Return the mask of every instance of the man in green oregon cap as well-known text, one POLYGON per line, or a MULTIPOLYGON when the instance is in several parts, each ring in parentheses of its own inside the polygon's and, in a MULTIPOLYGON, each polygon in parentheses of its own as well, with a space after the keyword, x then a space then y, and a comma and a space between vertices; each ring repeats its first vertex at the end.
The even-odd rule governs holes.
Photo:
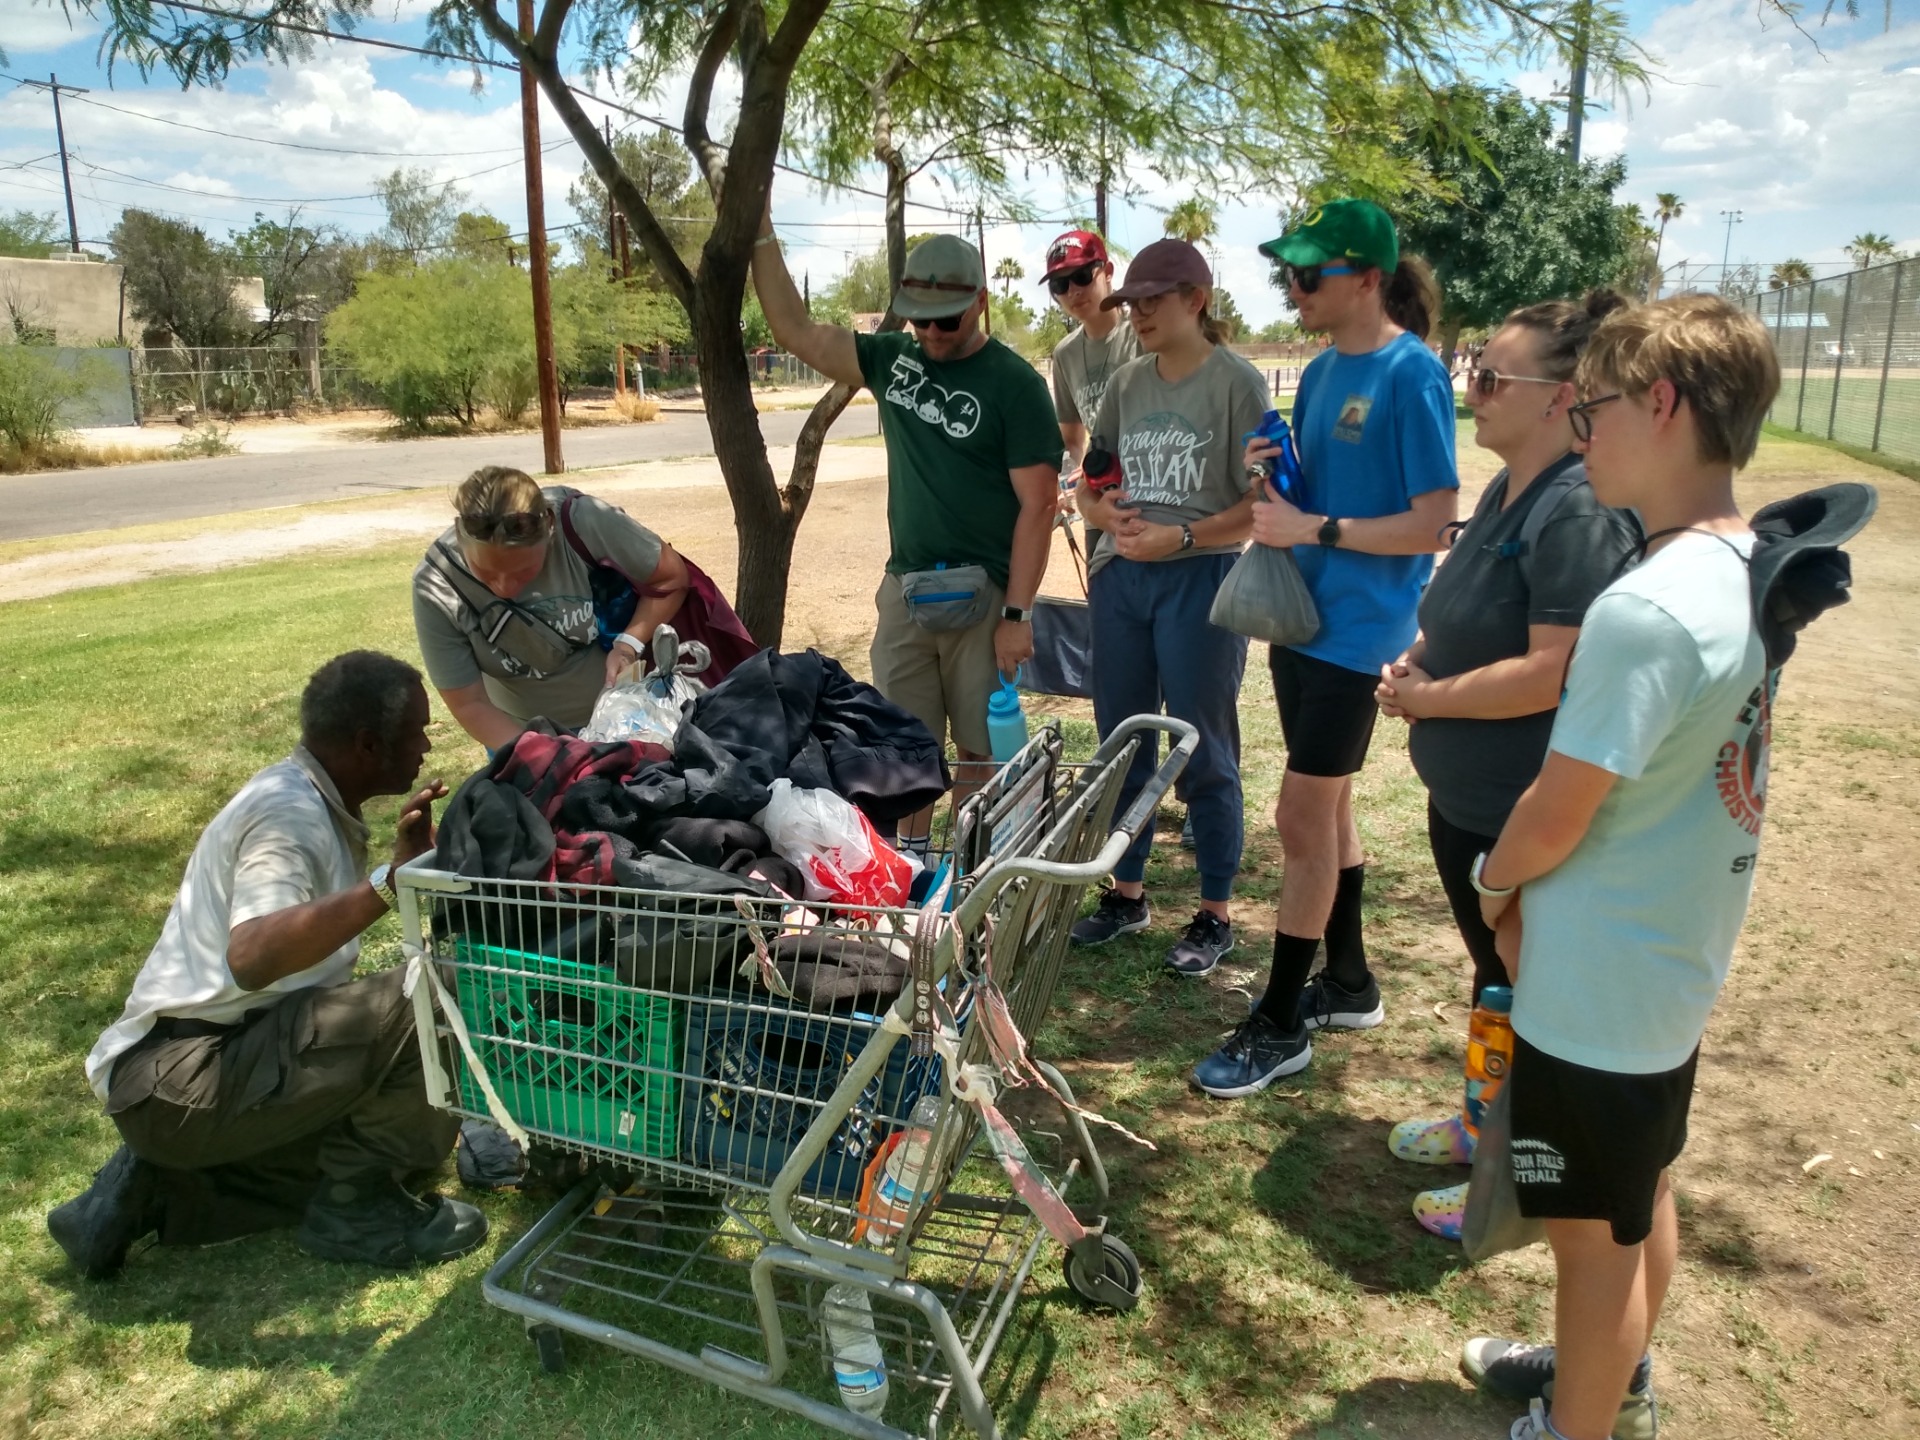
MULTIPOLYGON (((1383 667, 1401 657, 1415 638, 1419 598, 1456 507, 1454 395, 1448 373, 1425 343, 1440 298, 1425 262, 1401 254, 1391 218, 1373 202, 1344 198, 1321 205, 1260 251, 1283 265, 1290 301, 1304 329, 1325 334, 1332 342, 1302 373, 1291 418, 1304 481, 1291 503, 1272 491, 1254 508, 1253 541, 1291 549, 1319 611, 1319 631, 1304 645, 1271 647, 1269 660, 1288 755, 1275 817, 1285 861, 1269 983, 1248 1019, 1193 1072, 1198 1087, 1222 1099, 1248 1095, 1310 1063, 1314 1030, 1371 1028, 1385 1019, 1379 988, 1369 969, 1362 934, 1364 854, 1353 814, 1353 778, 1364 763, 1378 711, 1374 694, 1383 667), (1326 967, 1314 974, 1314 957, 1324 943, 1326 967)), ((1275 447, 1261 440, 1248 446, 1248 464, 1271 457, 1275 447)))
MULTIPOLYGON (((888 455, 888 510, 891 552, 876 599, 879 618, 871 650, 873 682, 887 697, 922 719, 939 739, 950 733, 961 762, 957 779, 962 787, 984 781, 990 750, 986 707, 1003 674, 1010 681, 1033 650, 1031 608, 1047 563, 1058 488, 1062 438, 1046 383, 1025 360, 981 329, 988 301, 984 266, 977 250, 958 235, 933 235, 912 249, 891 308, 912 330, 865 334, 812 320, 783 260, 768 216, 753 254, 753 284, 773 334, 786 349, 834 381, 871 388, 878 402, 888 455)), ((901 822, 900 841, 925 854, 931 811, 901 822)))

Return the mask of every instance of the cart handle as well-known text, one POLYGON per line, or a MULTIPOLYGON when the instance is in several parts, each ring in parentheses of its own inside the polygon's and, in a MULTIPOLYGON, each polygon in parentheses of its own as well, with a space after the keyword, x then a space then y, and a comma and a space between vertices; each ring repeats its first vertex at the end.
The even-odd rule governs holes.
POLYGON ((1108 736, 1087 768, 1095 770, 1109 762, 1143 732, 1163 731, 1175 742, 1095 857, 1079 864, 1014 857, 992 863, 982 877, 999 883, 976 885, 955 908, 955 927, 962 933, 973 933, 1005 884, 1024 877, 1059 883, 1088 884, 1109 873, 1152 820, 1158 807, 1197 750, 1200 734, 1194 725, 1172 716, 1143 714, 1129 717, 1108 736))

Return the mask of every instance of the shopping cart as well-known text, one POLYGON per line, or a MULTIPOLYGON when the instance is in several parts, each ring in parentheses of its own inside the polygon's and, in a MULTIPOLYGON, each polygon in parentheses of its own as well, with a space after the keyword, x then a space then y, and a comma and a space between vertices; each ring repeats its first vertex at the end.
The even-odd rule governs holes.
POLYGON ((577 1156, 587 1177, 503 1255, 484 1278, 486 1299, 523 1318, 546 1369, 562 1368, 566 1333, 639 1355, 858 1437, 938 1436, 956 1406, 978 1436, 999 1435, 982 1379, 1049 1230, 1066 1243, 1065 1280, 1083 1300, 1117 1310, 1136 1303, 1142 1282, 1134 1254, 1106 1229, 1107 1178, 1085 1116, 1060 1072, 1024 1052, 1050 1005, 1081 896, 1139 834, 1197 746, 1197 731, 1177 719, 1140 716, 1120 727, 1088 762, 1068 763, 1050 726, 939 826, 952 899, 916 910, 648 891, 467 879, 434 869, 430 853, 396 873, 429 1094, 443 1109, 496 1122, 577 1156), (865 1291, 890 1384, 884 1422, 840 1403, 821 1303, 830 1286, 865 1291), (862 1192, 925 1096, 936 1111, 904 1223, 886 1243, 867 1238, 862 1192), (845 995, 845 969, 808 971, 805 956, 907 957, 910 973, 897 1001, 875 1014, 845 995), (1173 744, 1119 823, 1112 816, 1129 764, 1163 732, 1173 744))

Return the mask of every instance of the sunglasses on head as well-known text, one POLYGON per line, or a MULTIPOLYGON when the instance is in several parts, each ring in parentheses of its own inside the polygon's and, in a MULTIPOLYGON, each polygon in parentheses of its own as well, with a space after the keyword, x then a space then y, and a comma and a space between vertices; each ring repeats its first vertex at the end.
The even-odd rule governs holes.
POLYGON ((1489 367, 1482 367, 1475 373, 1474 388, 1481 397, 1492 397, 1502 384, 1513 382, 1547 384, 1556 386, 1565 382, 1547 378, 1502 373, 1489 367))
POLYGON ((1288 283, 1297 288, 1304 294, 1312 294, 1317 291, 1323 278, 1331 276, 1350 275, 1357 273, 1353 265, 1325 264, 1316 266, 1302 267, 1289 264, 1285 268, 1288 283))
POLYGON ((1054 296, 1064 296, 1073 286, 1085 287, 1093 283, 1098 267, 1096 262, 1089 262, 1078 269, 1047 277, 1047 285, 1054 296))
POLYGON ((477 543, 510 546, 526 546, 545 541, 551 528, 551 513, 542 511, 488 515, 458 516, 458 531, 463 538, 477 543))
POLYGON ((909 325, 916 329, 933 328, 943 332, 950 333, 957 331, 965 313, 929 319, 921 319, 917 318, 909 320, 909 325))

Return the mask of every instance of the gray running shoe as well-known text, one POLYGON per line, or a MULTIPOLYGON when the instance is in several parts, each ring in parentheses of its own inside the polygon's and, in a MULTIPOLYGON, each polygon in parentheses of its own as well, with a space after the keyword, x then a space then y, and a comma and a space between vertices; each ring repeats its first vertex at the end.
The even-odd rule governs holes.
POLYGON ((1235 941, 1231 924, 1208 911, 1200 910, 1194 917, 1181 937, 1167 953, 1164 963, 1168 971, 1190 978, 1199 978, 1212 972, 1222 958, 1233 950, 1235 941))
POLYGON ((1301 1020, 1309 1030, 1320 1029, 1360 1030, 1376 1027, 1383 1023, 1385 1014, 1377 983, 1370 976, 1365 990, 1357 993, 1347 991, 1321 971, 1310 977, 1302 994, 1300 1005, 1301 1020))
POLYGON ((1070 938, 1075 945, 1088 946, 1104 944, 1120 936, 1144 930, 1151 924, 1151 910, 1144 896, 1131 899, 1108 887, 1102 891, 1093 913, 1076 922, 1071 929, 1070 938))

